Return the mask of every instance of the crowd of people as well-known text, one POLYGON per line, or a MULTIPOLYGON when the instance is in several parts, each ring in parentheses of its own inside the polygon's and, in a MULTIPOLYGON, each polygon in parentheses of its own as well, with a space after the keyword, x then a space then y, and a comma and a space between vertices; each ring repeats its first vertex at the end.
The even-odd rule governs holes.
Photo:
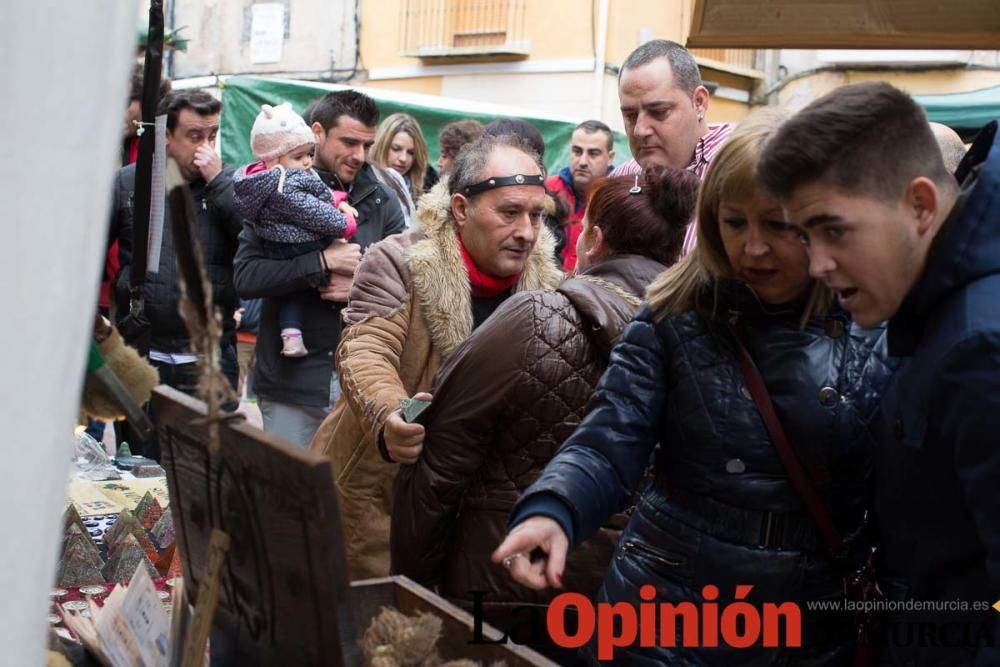
MULTIPOLYGON (((1000 150, 992 150, 996 124, 985 127, 969 151, 953 131, 931 124, 909 95, 881 82, 843 86, 797 111, 762 109, 738 124, 708 124, 710 98, 693 57, 677 43, 653 39, 631 53, 618 75, 621 111, 632 157, 616 167, 611 128, 597 120, 582 121, 572 133, 569 165, 549 176, 542 161, 546 144, 526 120, 457 121, 440 130, 437 170, 418 120, 401 112, 382 119, 375 101, 354 90, 327 93, 300 115, 279 100, 265 106, 249 134, 255 163, 224 167, 214 149, 222 104, 203 90, 180 90, 163 96, 168 152, 192 190, 208 277, 223 318, 222 371, 237 386, 236 315, 252 311, 256 330, 254 385, 266 430, 331 459, 351 579, 404 574, 509 633, 525 606, 543 610, 558 592, 574 591, 596 601, 637 605, 652 585, 657 602, 729 603, 742 585, 744 603, 793 602, 802 605, 802 647, 684 646, 666 641, 621 648, 621 664, 853 665, 872 643, 893 666, 1000 663, 1000 616, 980 602, 1000 599, 1000 451, 992 439, 1000 426, 1000 150), (852 581, 893 601, 967 601, 961 610, 897 608, 876 628, 871 616, 809 607, 808 602, 853 599, 852 581), (430 404, 416 419, 403 410, 408 400, 430 404)), ((149 356, 165 384, 192 391, 195 363, 177 307, 176 260, 166 225, 157 272, 148 272, 143 289, 152 332, 149 356)), ((135 166, 124 166, 116 178, 110 240, 118 246, 117 313, 129 313, 135 166)), ((536 636, 529 643, 563 663, 596 661, 591 644, 571 654, 536 636)), ((123 160, 136 157, 127 136, 123 160)))

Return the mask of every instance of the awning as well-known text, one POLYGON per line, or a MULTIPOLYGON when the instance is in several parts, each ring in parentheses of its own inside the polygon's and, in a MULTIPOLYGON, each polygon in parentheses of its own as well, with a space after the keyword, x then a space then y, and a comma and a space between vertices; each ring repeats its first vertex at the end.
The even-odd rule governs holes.
MULTIPOLYGON (((521 118, 530 122, 540 131, 546 146, 545 163, 551 173, 568 164, 570 155, 570 137, 578 121, 585 119, 541 113, 517 107, 484 103, 460 99, 372 88, 356 87, 376 100, 383 118, 394 112, 405 112, 414 116, 420 124, 429 148, 431 164, 435 163, 439 155, 437 136, 441 127, 456 120, 471 119, 486 123, 499 118, 521 118)), ((220 133, 223 160, 228 164, 244 164, 254 160, 250 145, 250 131, 262 103, 275 104, 288 101, 300 113, 313 101, 333 90, 346 90, 348 86, 315 82, 240 76, 227 78, 222 88, 223 110, 220 133)), ((617 164, 627 160, 630 154, 626 136, 614 131, 617 164)))
POLYGON ((689 48, 771 48, 800 49, 877 48, 908 49, 981 49, 994 50, 1000 48, 1000 9, 996 0, 695 0, 691 33, 687 42, 689 48))
POLYGON ((961 129, 978 129, 994 119, 1000 119, 1000 85, 988 88, 960 93, 933 95, 922 95, 913 97, 925 110, 930 120, 961 129))

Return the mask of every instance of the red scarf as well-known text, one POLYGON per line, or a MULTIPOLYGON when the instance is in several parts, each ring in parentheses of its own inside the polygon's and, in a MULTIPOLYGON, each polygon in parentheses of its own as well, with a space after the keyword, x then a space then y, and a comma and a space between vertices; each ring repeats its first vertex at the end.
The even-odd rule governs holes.
POLYGON ((456 235, 462 257, 468 272, 473 298, 493 298, 508 290, 515 285, 520 278, 520 274, 502 278, 491 276, 481 271, 475 264, 460 237, 456 235))

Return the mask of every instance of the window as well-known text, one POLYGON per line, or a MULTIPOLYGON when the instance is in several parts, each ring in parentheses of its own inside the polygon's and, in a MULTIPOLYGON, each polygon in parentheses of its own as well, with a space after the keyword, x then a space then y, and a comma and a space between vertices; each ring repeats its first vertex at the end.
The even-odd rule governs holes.
POLYGON ((404 0, 404 12, 401 30, 401 51, 403 55, 425 58, 482 55, 528 56, 529 44, 524 35, 525 0, 404 0))

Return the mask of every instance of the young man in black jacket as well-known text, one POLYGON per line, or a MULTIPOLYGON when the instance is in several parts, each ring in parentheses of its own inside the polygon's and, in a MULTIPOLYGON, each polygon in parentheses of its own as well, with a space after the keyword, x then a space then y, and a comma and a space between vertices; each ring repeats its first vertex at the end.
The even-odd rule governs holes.
POLYGON ((311 106, 308 116, 317 141, 314 169, 331 189, 349 192, 349 204, 358 210, 358 228, 350 243, 334 243, 322 251, 285 260, 268 259, 263 252, 260 240, 249 226, 244 226, 235 263, 236 286, 242 298, 264 298, 257 344, 255 385, 265 430, 305 447, 331 406, 331 384, 335 382, 332 354, 340 338, 342 308, 363 249, 406 228, 399 200, 366 158, 380 117, 375 101, 361 93, 350 90, 329 93, 311 106), (307 357, 291 358, 282 356, 278 315, 278 298, 302 290, 313 291, 304 313, 303 330, 310 339, 307 357))
POLYGON ((881 588, 889 600, 888 630, 879 664, 918 667, 1000 665, 1000 616, 992 607, 1000 597, 1000 368, 1000 144, 995 121, 984 128, 954 175, 945 165, 923 110, 906 93, 881 81, 840 87, 796 113, 771 139, 757 165, 764 184, 782 199, 788 221, 799 227, 808 243, 811 275, 826 282, 858 325, 869 327, 888 320, 888 352, 898 369, 881 398, 881 417, 877 423, 874 512, 880 541, 878 568, 881 588))

